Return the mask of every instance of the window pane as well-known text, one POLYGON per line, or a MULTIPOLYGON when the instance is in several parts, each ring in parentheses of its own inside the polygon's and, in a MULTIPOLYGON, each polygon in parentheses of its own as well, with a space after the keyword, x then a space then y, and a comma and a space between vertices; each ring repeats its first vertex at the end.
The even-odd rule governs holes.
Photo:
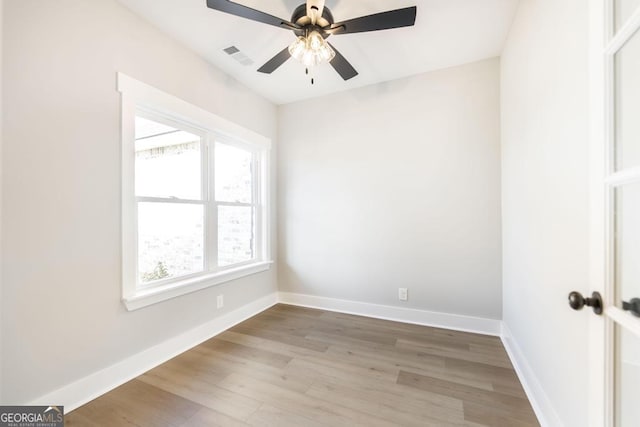
POLYGON ((640 111, 640 31, 637 31, 632 37, 615 55, 616 86, 615 91, 615 138, 616 166, 617 170, 640 165, 640 120, 638 120, 638 111, 640 111))
POLYGON ((136 137, 135 146, 136 155, 135 166, 135 184, 136 196, 157 197, 201 200, 201 137, 185 131, 137 116, 135 125, 136 137))
POLYGON ((253 208, 248 206, 218 206, 218 265, 223 266, 254 259, 253 240, 253 208))
POLYGON ((620 29, 627 20, 640 5, 640 0, 615 0, 614 8, 614 12, 615 26, 616 31, 620 29))
POLYGON ((615 279, 616 293, 618 300, 618 304, 622 305, 622 301, 629 301, 635 298, 640 298, 640 220, 640 183, 633 183, 616 188, 615 209, 615 269, 616 275, 615 279))
POLYGON ((640 405, 638 405, 638 396, 640 396, 640 338, 617 324, 616 329, 617 352, 616 350, 616 373, 617 377, 616 386, 616 427, 637 426, 640 418, 640 405))
POLYGON ((215 189, 217 201, 251 203, 252 201, 252 152, 221 143, 215 143, 215 189))
POLYGON ((138 206, 138 271, 140 283, 146 283, 158 280, 182 276, 204 271, 204 251, 203 247, 204 235, 204 211, 202 205, 194 204, 152 203, 140 202, 138 206))

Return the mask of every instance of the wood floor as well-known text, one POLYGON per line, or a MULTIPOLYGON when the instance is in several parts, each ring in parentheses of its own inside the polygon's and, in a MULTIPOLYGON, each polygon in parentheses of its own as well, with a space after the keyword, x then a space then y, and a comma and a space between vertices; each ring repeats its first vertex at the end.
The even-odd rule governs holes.
POLYGON ((539 426, 499 338, 406 324, 280 304, 269 309, 68 414, 65 421, 68 426, 279 426, 507 426, 539 426))

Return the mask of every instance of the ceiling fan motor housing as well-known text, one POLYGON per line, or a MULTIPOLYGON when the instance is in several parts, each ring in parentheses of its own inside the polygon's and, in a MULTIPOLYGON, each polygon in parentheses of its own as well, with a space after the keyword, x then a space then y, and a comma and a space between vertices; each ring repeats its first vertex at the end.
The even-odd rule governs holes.
POLYGON ((321 30, 324 28, 331 26, 334 22, 333 16, 329 8, 325 7, 324 6, 321 18, 318 21, 316 25, 312 24, 311 19, 307 14, 307 8, 306 4, 300 4, 294 11, 291 18, 291 22, 300 26, 300 29, 294 29, 293 32, 298 36, 304 36, 315 28, 325 39, 331 34, 321 30))

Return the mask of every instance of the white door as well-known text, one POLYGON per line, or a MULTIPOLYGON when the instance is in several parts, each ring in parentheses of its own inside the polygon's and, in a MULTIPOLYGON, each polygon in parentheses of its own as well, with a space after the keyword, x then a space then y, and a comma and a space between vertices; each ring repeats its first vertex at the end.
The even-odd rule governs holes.
POLYGON ((592 195, 591 250, 592 278, 591 289, 602 294, 603 314, 590 319, 590 370, 588 374, 590 385, 590 420, 592 426, 621 427, 640 426, 640 0, 592 0, 590 4, 591 140, 591 173, 592 195))

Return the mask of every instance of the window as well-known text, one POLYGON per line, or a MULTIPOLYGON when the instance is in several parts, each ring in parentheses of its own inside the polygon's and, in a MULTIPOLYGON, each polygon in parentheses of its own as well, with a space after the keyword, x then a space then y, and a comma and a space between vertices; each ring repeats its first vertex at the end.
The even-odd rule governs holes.
POLYGON ((128 309, 135 309, 186 293, 268 269, 270 264, 268 237, 267 180, 269 140, 119 73, 117 86, 122 94, 122 141, 123 299, 128 309))
POLYGON ((137 213, 137 286, 143 286, 203 272, 207 266, 205 260, 205 244, 206 236, 204 224, 205 214, 205 190, 206 163, 203 156, 205 135, 182 124, 172 123, 167 119, 147 112, 138 111, 135 118, 135 168, 134 177, 137 213))

